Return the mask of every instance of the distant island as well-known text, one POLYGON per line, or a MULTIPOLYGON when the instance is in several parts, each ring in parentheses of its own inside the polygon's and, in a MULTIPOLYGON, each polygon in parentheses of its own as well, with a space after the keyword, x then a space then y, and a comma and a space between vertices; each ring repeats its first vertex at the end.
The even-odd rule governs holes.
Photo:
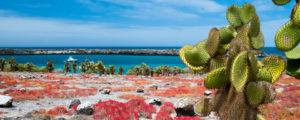
MULTIPOLYGON (((83 55, 81 54, 90 55, 147 55, 166 56, 178 56, 179 54, 179 49, 0 49, 0 55, 83 55)), ((260 57, 264 57, 268 55, 263 51, 257 51, 257 55, 260 57)))

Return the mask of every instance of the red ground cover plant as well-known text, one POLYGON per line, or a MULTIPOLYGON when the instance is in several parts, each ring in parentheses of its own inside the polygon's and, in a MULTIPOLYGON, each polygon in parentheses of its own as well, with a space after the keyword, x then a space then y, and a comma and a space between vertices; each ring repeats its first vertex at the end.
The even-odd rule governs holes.
POLYGON ((131 87, 121 87, 113 88, 112 90, 115 92, 125 92, 134 91, 138 88, 133 86, 131 87))
POLYGON ((51 117, 53 118, 53 117, 61 115, 71 115, 72 114, 71 111, 70 111, 66 108, 63 106, 56 106, 58 107, 54 107, 53 109, 48 110, 46 114, 47 114, 51 117))
POLYGON ((132 110, 138 114, 138 116, 144 116, 149 119, 152 119, 152 113, 156 113, 156 109, 153 105, 149 104, 146 104, 144 100, 138 99, 132 99, 126 103, 126 108, 132 110))
POLYGON ((129 110, 127 110, 126 105, 124 103, 116 102, 118 101, 108 100, 110 101, 99 102, 95 104, 94 105, 94 112, 95 110, 93 117, 95 119, 102 119, 113 120, 118 119, 125 120, 123 119, 134 120, 138 120, 138 116, 137 113, 129 110))
POLYGON ((142 95, 128 94, 122 94, 124 95, 119 95, 118 98, 129 100, 134 99, 140 99, 145 100, 145 99, 142 95))
POLYGON ((173 120, 173 118, 167 113, 163 112, 159 112, 156 116, 155 120, 173 120))
POLYGON ((8 90, 4 91, 4 94, 9 94, 7 95, 13 97, 15 101, 31 100, 37 100, 43 98, 44 98, 44 96, 40 91, 36 90, 28 90, 22 91, 14 89, 6 89, 8 90))
POLYGON ((118 120, 137 120, 142 116, 151 119, 152 115, 152 113, 155 113, 156 112, 156 108, 153 106, 149 104, 146 104, 143 100, 137 99, 133 99, 125 103, 123 103, 111 100, 102 102, 97 102, 99 103, 94 104, 94 110, 95 110, 93 118, 95 119, 99 119, 118 120))

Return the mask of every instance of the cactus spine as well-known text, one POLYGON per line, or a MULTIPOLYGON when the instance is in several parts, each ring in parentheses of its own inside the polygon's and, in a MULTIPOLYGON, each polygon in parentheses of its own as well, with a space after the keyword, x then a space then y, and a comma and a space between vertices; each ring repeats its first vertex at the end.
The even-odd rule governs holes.
POLYGON ((199 103, 194 108, 195 113, 205 115, 211 111, 216 111, 218 116, 223 120, 233 119, 237 120, 252 119, 256 119, 258 113, 257 108, 259 105, 271 102, 275 97, 276 93, 272 85, 280 76, 285 68, 285 62, 281 57, 275 56, 266 57, 261 63, 257 58, 254 51, 251 51, 251 48, 257 50, 263 48, 264 44, 264 39, 263 34, 260 30, 260 25, 259 18, 256 13, 254 5, 246 4, 241 7, 233 5, 227 9, 226 17, 230 24, 218 30, 217 28, 212 28, 208 36, 208 39, 200 42, 194 46, 184 46, 179 53, 183 63, 193 70, 203 70, 203 68, 209 68, 210 73, 208 73, 204 80, 205 87, 212 89, 218 89, 218 91, 214 97, 207 102, 199 103), (229 54, 229 56, 225 56, 225 54, 229 54), (193 51, 191 53, 187 51, 193 51))

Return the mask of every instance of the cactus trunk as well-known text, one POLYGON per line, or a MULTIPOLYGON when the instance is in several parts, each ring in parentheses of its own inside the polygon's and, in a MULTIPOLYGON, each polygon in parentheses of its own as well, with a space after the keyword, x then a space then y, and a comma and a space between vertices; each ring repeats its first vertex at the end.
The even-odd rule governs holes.
POLYGON ((254 120, 256 117, 258 113, 258 112, 257 108, 254 108, 248 104, 246 98, 244 94, 244 92, 237 92, 233 86, 226 86, 218 90, 215 97, 210 101, 212 108, 209 109, 212 111, 216 111, 221 120, 254 120))

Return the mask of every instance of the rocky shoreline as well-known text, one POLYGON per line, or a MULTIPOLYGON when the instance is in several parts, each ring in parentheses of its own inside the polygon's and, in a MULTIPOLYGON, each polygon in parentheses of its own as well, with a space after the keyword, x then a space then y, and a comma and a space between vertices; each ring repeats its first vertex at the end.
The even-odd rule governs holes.
MULTIPOLYGON (((83 55, 81 54, 88 55, 148 55, 167 56, 178 56, 179 54, 179 49, 0 49, 0 55, 83 55)), ((264 57, 268 55, 263 51, 257 51, 257 55, 260 57, 264 57)))

